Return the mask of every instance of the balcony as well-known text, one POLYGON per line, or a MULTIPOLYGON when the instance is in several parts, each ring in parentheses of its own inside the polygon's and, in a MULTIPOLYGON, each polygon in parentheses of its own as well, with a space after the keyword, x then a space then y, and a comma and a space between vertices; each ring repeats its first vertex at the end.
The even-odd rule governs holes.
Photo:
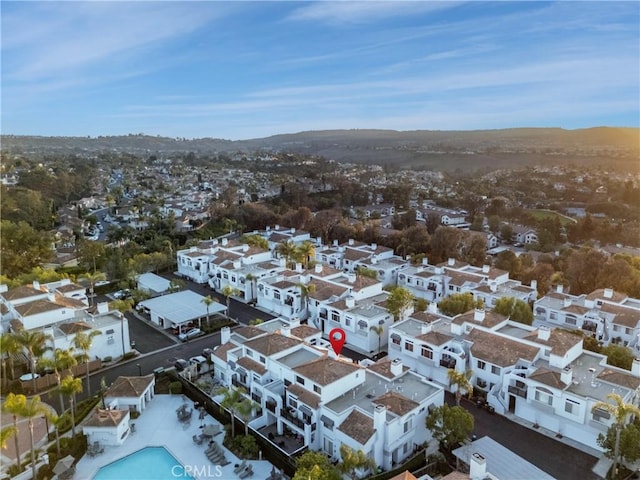
POLYGON ((281 414, 280 412, 281 417, 288 421, 299 428, 303 431, 304 431, 304 422, 294 415, 287 409, 281 409, 281 414))
POLYGON ((528 397, 527 396, 527 388, 525 387, 510 386, 512 385, 508 386, 508 392, 515 395, 524 398, 528 397))

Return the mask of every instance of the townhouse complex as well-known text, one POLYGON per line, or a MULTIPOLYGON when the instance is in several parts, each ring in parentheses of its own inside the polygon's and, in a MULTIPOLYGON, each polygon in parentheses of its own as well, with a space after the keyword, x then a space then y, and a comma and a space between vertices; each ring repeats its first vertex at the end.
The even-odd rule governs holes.
POLYGON ((595 337, 604 344, 619 343, 629 347, 640 358, 640 301, 607 289, 573 297, 557 289, 538 298, 537 284, 525 285, 509 278, 508 272, 488 266, 476 267, 452 259, 439 265, 413 265, 388 249, 352 241, 326 246, 295 229, 274 228, 258 233, 269 240, 270 249, 260 249, 226 240, 211 240, 177 253, 179 274, 218 291, 230 286, 235 298, 277 316, 276 320, 223 333, 222 344, 212 354, 216 375, 222 384, 241 386, 259 406, 256 417, 250 424, 258 430, 272 428, 278 436, 288 429, 297 433, 301 446, 323 451, 337 459, 341 442, 363 451, 386 469, 405 458, 430 437, 423 425, 430 408, 442 405, 444 390, 455 391, 448 378, 450 368, 462 373, 470 371, 474 391, 498 413, 509 414, 599 450, 596 440, 614 421, 606 411, 592 408, 611 393, 618 393, 626 403, 640 403, 640 359, 635 359, 630 370, 610 366, 605 356, 583 348, 584 335, 595 337), (389 294, 384 287, 398 285, 430 303, 425 312, 410 310, 396 319, 385 306, 389 294), (534 325, 521 324, 491 310, 498 299, 509 296, 534 305, 534 325), (313 261, 307 268, 299 263, 287 269, 287 261, 276 253, 275 240, 314 244, 313 261), (388 356, 375 362, 367 360, 357 363, 334 354, 328 345, 329 332, 336 327, 344 329, 348 348, 370 357, 387 350, 388 356), (485 306, 450 318, 438 311, 437 303, 453 293, 470 293, 485 306), (375 271, 377 278, 356 274, 360 266, 375 271))

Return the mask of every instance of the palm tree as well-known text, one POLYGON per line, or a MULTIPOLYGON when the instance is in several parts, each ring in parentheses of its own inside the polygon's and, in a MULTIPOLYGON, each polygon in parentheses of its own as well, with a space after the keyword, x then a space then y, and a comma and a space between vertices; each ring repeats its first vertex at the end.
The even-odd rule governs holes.
POLYGON ((13 423, 15 447, 17 457, 16 464, 20 472, 21 458, 19 447, 18 430, 18 417, 23 409, 23 407, 26 402, 26 396, 19 394, 19 395, 10 392, 2 406, 2 411, 3 411, 12 415, 13 423))
POLYGON ((300 289, 301 295, 301 309, 306 312, 301 312, 308 314, 308 304, 307 306, 309 294, 316 292, 316 285, 311 283, 306 284, 304 283, 299 283, 295 285, 300 289))
POLYGON ((18 414, 22 417, 28 419, 28 424, 30 440, 31 450, 32 478, 36 478, 35 450, 35 446, 33 432, 34 427, 33 422, 34 417, 40 416, 48 412, 46 405, 41 402, 40 396, 37 395, 27 400, 23 403, 18 414))
POLYGON ((230 285, 225 285, 221 292, 226 298, 227 309, 226 314, 228 318, 229 316, 230 304, 230 297, 237 294, 238 292, 239 291, 230 285))
POLYGON ((65 412, 63 395, 60 389, 62 378, 62 373, 74 366, 77 365, 77 361, 71 350, 72 349, 64 349, 56 348, 53 353, 53 357, 40 360, 40 365, 46 368, 53 368, 57 382, 60 406, 60 413, 65 412))
POLYGON ((29 360, 30 367, 30 371, 32 375, 32 383, 34 394, 36 391, 36 383, 35 378, 36 360, 40 358, 48 348, 46 343, 53 338, 40 331, 33 331, 23 330, 18 333, 17 339, 20 345, 26 349, 29 360))
POLYGON ((374 469, 376 465, 375 461, 369 457, 360 449, 356 450, 352 449, 347 444, 342 444, 340 448, 340 453, 342 461, 338 468, 344 473, 346 473, 355 479, 355 469, 374 469))
POLYGON ((307 269, 310 261, 315 258, 315 246, 310 240, 306 240, 300 244, 295 250, 296 255, 301 258, 305 269, 307 269))
POLYGON ((288 267, 290 263, 290 259, 294 256, 296 251, 296 247, 295 243, 291 240, 282 240, 276 247, 276 253, 281 256, 285 258, 286 263, 285 266, 288 267))
POLYGON ((90 290, 90 305, 93 305, 94 290, 94 286, 96 282, 106 280, 106 274, 102 272, 98 272, 94 271, 95 272, 87 272, 79 277, 88 281, 90 287, 89 292, 90 290))
POLYGON ((3 357, 2 362, 2 377, 7 380, 5 357, 9 363, 11 374, 11 379, 15 378, 13 355, 20 353, 22 351, 22 347, 19 342, 16 336, 10 333, 4 333, 0 335, 0 351, 3 357))
POLYGON ((384 326, 382 325, 373 325, 370 327, 370 331, 372 331, 377 334, 378 338, 378 354, 380 354, 381 348, 381 341, 382 335, 384 332, 384 326))
POLYGON ((236 405, 236 411, 238 415, 242 420, 244 424, 245 432, 245 436, 249 436, 248 429, 248 422, 254 409, 260 408, 260 405, 254 401, 248 398, 245 398, 236 405))
POLYGON ((207 313, 207 326, 209 326, 210 322, 209 310, 211 305, 216 302, 215 301, 210 295, 208 295, 202 299, 201 303, 205 304, 207 313))
POLYGON ((16 435, 18 430, 17 429, 17 428, 12 425, 5 427, 0 430, 0 448, 4 450, 7 446, 8 441, 10 437, 16 435))
POLYGON ((617 474, 618 464, 620 460, 620 438, 621 432, 632 416, 640 417, 640 408, 632 404, 625 403, 620 395, 615 393, 611 393, 607 395, 608 399, 613 400, 614 404, 602 401, 597 402, 592 408, 592 412, 596 410, 604 410, 610 414, 615 420, 614 426, 615 430, 615 440, 613 456, 613 463, 612 470, 614 478, 617 474))
POLYGON ((75 437, 75 395, 83 390, 82 384, 82 380, 80 378, 76 378, 72 376, 66 376, 62 381, 60 389, 64 394, 69 396, 70 402, 70 413, 72 425, 72 436, 75 437))
POLYGON ((106 409, 105 400, 105 399, 104 395, 107 389, 106 380, 104 376, 101 378, 100 385, 100 395, 103 409, 106 409))
POLYGON ((228 410, 231 418, 231 434, 233 438, 235 435, 235 416, 238 411, 238 407, 245 397, 243 395, 244 389, 231 387, 227 388, 223 388, 217 391, 218 394, 222 394, 223 398, 220 402, 220 407, 221 411, 228 410))
POLYGON ((87 392, 88 396, 91 396, 90 386, 89 367, 89 362, 90 358, 89 353, 92 347, 93 339, 97 336, 102 334, 102 332, 98 330, 93 330, 88 334, 82 332, 78 332, 75 336, 73 341, 74 347, 82 352, 82 357, 86 366, 86 374, 87 392))
POLYGON ((120 312, 121 316, 120 320, 121 322, 121 329, 122 351, 122 355, 124 356, 126 352, 125 351, 124 323, 126 318, 125 314, 133 309, 133 299, 129 298, 127 299, 123 299, 115 300, 110 303, 110 309, 120 312))
POLYGON ((447 375, 451 386, 456 385, 457 387, 455 394, 456 403, 459 407, 463 392, 464 390, 470 397, 473 393, 473 386, 470 379, 473 375, 473 370, 468 370, 465 372, 459 372, 454 369, 448 369, 447 375))
MULTIPOLYGON (((57 456, 58 459, 61 458, 61 452, 59 436, 59 430, 60 422, 62 417, 59 416, 49 409, 44 413, 44 414, 50 424, 54 426, 56 444, 57 456)), ((48 433, 47 431, 47 440, 49 440, 48 433)))

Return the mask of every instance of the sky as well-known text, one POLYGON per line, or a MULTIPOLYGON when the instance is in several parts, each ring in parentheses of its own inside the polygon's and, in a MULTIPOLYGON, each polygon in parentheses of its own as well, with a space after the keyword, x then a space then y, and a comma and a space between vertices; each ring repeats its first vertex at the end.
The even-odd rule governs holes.
POLYGON ((281 1, 213 1, 13 2, 1 0, 1 133, 18 135, 81 136, 144 134, 170 137, 244 139, 311 130, 339 129, 464 130, 528 127, 588 128, 598 125, 640 127, 640 2, 545 2, 513 1, 487 2, 281 1))

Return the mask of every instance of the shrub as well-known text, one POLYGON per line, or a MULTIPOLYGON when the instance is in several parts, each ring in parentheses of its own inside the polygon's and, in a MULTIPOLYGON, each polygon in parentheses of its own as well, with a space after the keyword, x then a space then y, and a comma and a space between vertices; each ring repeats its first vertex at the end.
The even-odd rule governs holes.
POLYGON ((103 362, 110 362, 112 361, 112 357, 110 356, 106 356, 103 360, 103 362))
POLYGON ((171 382, 169 389, 171 394, 181 394, 182 392, 182 386, 181 382, 177 381, 173 382, 171 382))
POLYGON ((258 457, 260 448, 255 438, 250 435, 236 435, 236 437, 225 435, 224 445, 237 455, 238 457, 248 459, 254 459, 258 457))
MULTIPOLYGON (((100 400, 98 396, 83 400, 76 405, 75 412, 75 420, 76 426, 90 413, 100 400)), ((60 417, 58 426, 59 436, 71 430, 72 425, 70 411, 66 410, 60 417)))
POLYGON ((126 360, 131 359, 136 357, 136 353, 132 351, 128 351, 130 352, 127 352, 123 355, 122 360, 126 360))
POLYGON ((140 414, 140 412, 136 410, 132 411, 130 411, 130 417, 131 419, 135 419, 139 418, 140 414))

